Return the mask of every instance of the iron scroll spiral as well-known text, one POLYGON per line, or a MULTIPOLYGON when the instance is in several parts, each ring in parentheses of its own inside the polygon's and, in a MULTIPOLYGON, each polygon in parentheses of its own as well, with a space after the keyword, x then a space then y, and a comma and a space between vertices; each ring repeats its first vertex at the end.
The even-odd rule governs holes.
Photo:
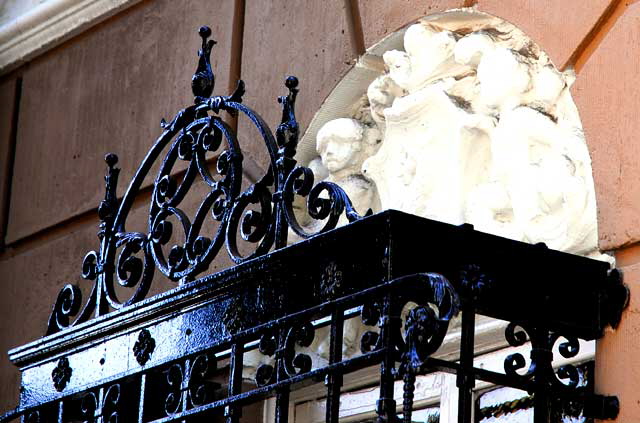
POLYGON ((566 391, 570 392, 578 388, 584 378, 581 370, 573 364, 564 365, 555 370, 552 364, 554 356, 553 352, 556 345, 560 355, 565 358, 575 357, 580 352, 580 345, 578 339, 574 337, 567 337, 538 328, 530 328, 511 322, 505 330, 505 337, 510 346, 516 347, 524 345, 527 341, 531 341, 531 361, 527 367, 525 357, 519 353, 509 354, 504 361, 504 370, 507 375, 525 381, 532 381, 539 385, 555 391, 566 391))
POLYGON ((148 294, 156 270, 174 282, 187 283, 205 271, 225 246, 231 260, 238 264, 285 246, 289 228, 304 239, 335 227, 341 214, 345 213, 350 222, 361 218, 344 191, 334 183, 322 182, 315 185, 312 170, 297 165, 294 158, 300 131, 295 114, 295 103, 298 91, 298 79, 290 75, 284 83, 289 92, 278 99, 282 109, 282 118, 274 134, 264 120, 242 102, 246 87, 241 79, 230 96, 211 96, 215 87, 215 77, 211 68, 210 53, 215 43, 207 26, 199 29, 201 39, 198 66, 191 82, 195 103, 179 111, 170 122, 161 121, 163 131, 142 161, 122 198, 115 197, 119 173, 117 155, 106 155, 105 198, 98 209, 101 222, 99 232, 100 248, 87 254, 83 263, 82 277, 91 284, 89 297, 83 305, 81 291, 77 285, 69 284, 61 290, 50 317, 47 334, 51 334, 111 311, 139 302, 148 294), (220 115, 221 111, 248 119, 258 131, 270 158, 269 166, 262 177, 242 192, 243 154, 235 133, 220 115), (126 222, 145 178, 158 161, 160 165, 153 184, 146 232, 127 231, 126 222), (313 219, 324 220, 322 228, 312 233, 301 228, 292 209, 295 196, 307 197, 308 212, 313 219), (203 183, 207 190, 194 215, 190 217, 183 208, 183 201, 196 182, 203 183), (215 160, 215 168, 212 172, 207 155, 215 160), (212 232, 205 230, 205 222, 216 227, 212 232), (239 248, 238 237, 249 247, 239 248))
POLYGON ((398 350, 402 352, 399 374, 416 373, 424 363, 441 345, 447 332, 450 321, 460 312, 460 299, 453 286, 443 275, 436 273, 427 273, 409 276, 421 282, 422 289, 401 300, 405 303, 411 302, 417 305, 408 312, 404 327, 404 343, 401 337, 396 337, 399 343, 398 350), (422 291, 426 293, 421 295, 422 291))

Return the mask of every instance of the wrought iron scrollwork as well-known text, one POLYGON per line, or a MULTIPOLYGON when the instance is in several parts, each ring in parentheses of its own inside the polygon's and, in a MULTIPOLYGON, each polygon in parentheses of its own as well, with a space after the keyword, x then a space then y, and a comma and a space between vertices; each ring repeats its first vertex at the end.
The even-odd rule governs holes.
POLYGON ((516 347, 524 345, 528 340, 531 344, 530 361, 528 367, 526 358, 520 353, 509 354, 504 361, 504 368, 506 375, 516 381, 524 382, 523 386, 529 386, 529 390, 536 402, 536 409, 552 406, 556 409, 564 409, 567 415, 576 416, 581 415, 603 419, 615 418, 619 410, 617 398, 595 395, 590 390, 588 385, 584 367, 571 364, 566 364, 555 369, 553 365, 555 347, 560 356, 568 359, 576 356, 580 350, 580 344, 578 338, 565 336, 544 329, 511 322, 505 330, 505 337, 509 345, 516 347))
MULTIPOLYGON (((361 309, 361 315, 362 323, 367 326, 374 326, 379 325, 381 316, 380 303, 374 301, 370 302, 366 302, 361 309)), ((379 332, 368 330, 361 335, 360 344, 360 349, 362 353, 368 353, 380 347, 379 343, 380 339, 379 332)))
POLYGON ((215 85, 215 76, 211 67, 210 55, 214 45, 209 28, 203 27, 198 31, 202 41, 197 69, 192 79, 194 104, 178 112, 170 122, 161 121, 163 131, 142 162, 121 199, 116 198, 116 187, 120 170, 116 166, 118 158, 114 153, 106 156, 107 169, 105 197, 97 210, 101 221, 99 232, 100 248, 87 254, 82 265, 82 277, 93 284, 91 293, 83 306, 79 287, 66 285, 59 294, 49 321, 47 334, 51 334, 110 311, 136 303, 147 295, 156 270, 173 281, 185 283, 193 280, 206 269, 224 247, 232 260, 237 264, 286 246, 288 227, 304 238, 335 228, 342 212, 350 222, 361 218, 344 191, 333 183, 321 182, 314 186, 313 174, 310 169, 296 165, 295 156, 300 130, 295 114, 295 103, 299 91, 297 78, 290 76, 284 81, 289 94, 277 98, 282 108, 282 117, 274 134, 262 117, 242 103, 246 87, 240 79, 235 91, 229 96, 212 96, 215 85), (243 153, 233 130, 220 115, 222 111, 247 118, 258 131, 270 158, 269 166, 264 175, 245 190, 241 190, 243 153), (136 196, 153 164, 159 161, 165 150, 153 187, 150 204, 147 233, 126 231, 126 222, 136 196), (293 211, 293 201, 296 196, 306 197, 308 210, 312 218, 325 221, 321 229, 311 234, 300 226, 293 211), (193 217, 182 209, 182 202, 197 179, 205 183, 208 190, 193 217), (129 297, 121 299, 117 294, 124 291, 118 285, 132 290, 129 297), (212 173, 207 155, 215 157, 215 168, 212 173), (213 232, 205 230, 205 222, 215 226, 213 232), (175 170, 179 162, 186 165, 183 172, 175 170), (238 239, 247 244, 247 248, 239 248, 238 239))
POLYGON ((217 370, 217 362, 214 354, 205 353, 186 360, 182 363, 174 363, 164 372, 168 389, 164 404, 165 413, 169 416, 178 413, 184 409, 202 406, 212 400, 214 391, 219 385, 207 379, 217 370))
POLYGON ((86 423, 91 422, 118 422, 120 414, 119 410, 121 397, 121 384, 114 384, 103 388, 96 392, 87 392, 82 398, 80 406, 81 415, 85 420, 86 423))
POLYGON ((255 381, 258 386, 264 386, 275 382, 280 378, 285 378, 292 377, 306 373, 310 371, 312 367, 312 361, 310 356, 304 353, 296 352, 296 347, 309 347, 313 342, 315 335, 315 327, 309 322, 293 325, 283 332, 283 336, 278 337, 276 333, 266 333, 262 335, 259 344, 259 351, 266 356, 275 356, 276 360, 276 364, 263 364, 259 366, 256 372, 255 381))
MULTIPOLYGON (((256 371, 255 379, 257 386, 264 386, 274 382, 276 378, 275 367, 271 364, 261 364, 256 371)), ((273 357, 277 349, 277 340, 275 334, 271 333, 266 333, 261 336, 259 344, 259 350, 262 355, 273 357)))
POLYGON ((401 353, 400 364, 397 374, 403 378, 403 422, 411 423, 416 375, 424 365, 427 360, 441 345, 447 332, 450 321, 460 312, 460 298, 451 284, 444 276, 434 273, 430 273, 411 276, 420 279, 427 289, 428 295, 424 298, 415 297, 406 299, 416 302, 416 306, 411 309, 407 315, 404 327, 404 343, 401 337, 396 337, 401 353))
POLYGON ((530 365, 526 367, 526 361, 523 355, 519 353, 510 354, 505 358, 504 365, 505 373, 509 376, 525 380, 533 381, 537 386, 544 386, 551 390, 560 391, 575 390, 583 378, 580 369, 573 365, 565 365, 553 370, 553 351, 555 346, 562 338, 566 339, 558 344, 558 353, 565 358, 573 358, 579 353, 580 347, 578 339, 574 337, 567 337, 539 328, 530 328, 511 322, 505 330, 505 337, 510 346, 523 346, 529 339, 531 343, 530 365))
POLYGON ((309 347, 313 341, 315 334, 315 329, 311 323, 304 323, 290 328, 285 339, 284 350, 283 368, 288 376, 294 376, 305 373, 311 370, 312 362, 309 355, 302 353, 296 353, 295 349, 296 345, 302 347, 309 347))
POLYGON ((443 275, 430 273, 422 276, 427 280, 423 281, 428 284, 430 296, 425 299, 419 299, 418 305, 409 311, 404 328, 405 335, 404 350, 401 361, 400 373, 417 371, 422 366, 426 359, 440 347, 448 329, 451 319, 457 315, 460 309, 460 301, 457 293, 449 281, 443 275))

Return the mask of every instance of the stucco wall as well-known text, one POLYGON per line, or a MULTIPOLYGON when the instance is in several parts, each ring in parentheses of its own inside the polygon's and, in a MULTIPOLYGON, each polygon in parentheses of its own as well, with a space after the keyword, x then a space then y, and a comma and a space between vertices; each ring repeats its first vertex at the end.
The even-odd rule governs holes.
MULTIPOLYGON (((0 232, 2 247, 0 258, 0 283, 3 295, 0 301, 0 409, 7 409, 17 402, 19 378, 4 351, 43 335, 51 305, 63 283, 78 280, 83 254, 98 245, 96 207, 103 194, 103 154, 112 151, 120 155, 122 190, 159 131, 159 118, 167 118, 190 102, 190 77, 195 67, 196 28, 202 24, 211 26, 217 42, 213 54, 217 76, 216 93, 227 94, 238 76, 247 83, 246 103, 259 111, 273 127, 278 122, 279 108, 274 98, 281 93, 283 76, 294 73, 302 80, 297 110, 304 129, 327 95, 355 61, 359 53, 388 34, 425 15, 453 8, 470 6, 506 19, 524 31, 545 50, 560 69, 574 66, 578 77, 573 89, 592 158, 597 199, 600 248, 614 251, 633 294, 640 293, 640 152, 638 147, 640 92, 637 76, 640 72, 640 2, 616 0, 466 0, 337 0, 306 2, 305 7, 293 6, 291 1, 196 0, 186 3, 167 0, 146 0, 134 6, 0 78, 0 232)), ((639 304, 633 300, 619 329, 598 344, 598 391, 619 396, 623 407, 618 422, 640 421, 640 405, 637 400, 640 389, 640 363, 636 358, 639 304)), ((265 165, 265 153, 251 136, 241 140, 256 167, 265 165)), ((146 207, 141 200, 137 220, 142 221, 146 207)), ((248 129, 240 124, 240 137, 248 129)))

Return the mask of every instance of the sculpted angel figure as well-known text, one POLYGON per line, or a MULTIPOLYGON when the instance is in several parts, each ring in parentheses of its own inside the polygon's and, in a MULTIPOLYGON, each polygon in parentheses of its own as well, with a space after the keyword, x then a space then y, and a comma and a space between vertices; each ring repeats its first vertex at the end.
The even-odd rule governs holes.
POLYGON ((325 180, 340 185, 350 197, 356 210, 363 215, 369 208, 375 212, 380 210, 380 202, 375 184, 363 175, 361 170, 363 162, 371 155, 379 139, 379 132, 374 129, 368 128, 356 120, 347 118, 341 118, 330 121, 320 129, 317 136, 316 147, 324 166, 328 171, 329 175, 325 180))
MULTIPOLYGON (((374 212, 380 211, 380 201, 375 184, 369 179, 363 175, 361 170, 363 162, 375 152, 380 142, 380 135, 378 129, 370 127, 354 119, 346 118, 341 118, 330 121, 319 130, 316 140, 316 147, 319 157, 311 161, 307 166, 314 171, 315 183, 325 181, 338 184, 348 195, 356 211, 363 215, 370 209, 374 212)), ((307 231, 313 233, 318 231, 322 226, 322 222, 314 221, 305 212, 306 208, 300 197, 295 205, 296 215, 301 225, 307 231)), ((290 230, 289 239, 290 244, 301 239, 290 230)), ((341 215, 339 226, 347 223, 346 217, 341 215)))
POLYGON ((449 17, 428 19, 409 27, 404 34, 404 51, 392 50, 383 54, 386 71, 369 85, 367 92, 372 120, 381 132, 383 140, 378 151, 365 161, 362 168, 364 176, 375 183, 383 210, 390 208, 454 224, 471 223, 479 230, 531 243, 545 242, 550 248, 601 258, 598 251, 595 195, 589 155, 579 117, 569 91, 574 78, 572 72, 558 72, 545 53, 517 28, 501 19, 478 13, 458 21, 449 17))

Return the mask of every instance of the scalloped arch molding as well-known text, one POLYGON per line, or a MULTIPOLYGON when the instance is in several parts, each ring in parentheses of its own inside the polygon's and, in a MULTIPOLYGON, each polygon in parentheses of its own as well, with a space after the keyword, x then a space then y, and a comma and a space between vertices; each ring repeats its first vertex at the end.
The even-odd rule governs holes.
POLYGON ((8 0, 2 4, 0 24, 0 73, 5 73, 17 67, 46 50, 56 46, 124 9, 134 5, 142 0, 8 0))

